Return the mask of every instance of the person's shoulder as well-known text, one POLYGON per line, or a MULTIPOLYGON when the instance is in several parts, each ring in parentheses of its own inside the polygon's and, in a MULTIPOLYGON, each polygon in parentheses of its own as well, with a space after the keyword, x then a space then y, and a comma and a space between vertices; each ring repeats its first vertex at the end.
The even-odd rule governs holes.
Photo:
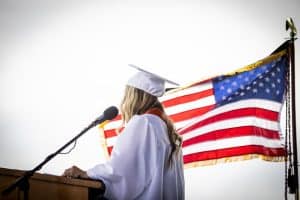
POLYGON ((152 114, 144 114, 140 115, 134 115, 130 120, 128 124, 128 125, 133 126, 143 124, 148 124, 148 125, 159 122, 160 120, 161 119, 157 116, 152 114))
POLYGON ((151 126, 151 121, 150 123, 149 118, 148 116, 140 115, 134 115, 129 121, 126 126, 122 135, 131 135, 135 137, 137 135, 135 134, 138 130, 140 136, 143 134, 147 134, 148 131, 150 126, 151 126))
POLYGON ((158 116, 153 114, 149 114, 145 113, 147 114, 136 115, 135 114, 133 118, 138 121, 145 121, 150 122, 159 121, 162 119, 158 116))
POLYGON ((143 114, 144 115, 135 115, 129 120, 128 125, 131 124, 139 124, 143 122, 144 122, 144 123, 149 121, 149 116, 147 116, 143 114))
POLYGON ((140 115, 134 115, 128 122, 126 126, 128 129, 128 127, 132 127, 141 126, 141 125, 146 123, 147 121, 147 119, 140 115))

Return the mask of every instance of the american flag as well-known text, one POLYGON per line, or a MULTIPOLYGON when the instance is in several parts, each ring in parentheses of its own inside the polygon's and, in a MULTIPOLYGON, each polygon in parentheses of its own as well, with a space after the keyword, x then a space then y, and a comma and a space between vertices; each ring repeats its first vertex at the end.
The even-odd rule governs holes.
MULTIPOLYGON (((183 136, 183 150, 184 162, 186 166, 194 166, 212 164, 222 162, 247 159, 260 157, 265 160, 274 161, 282 161, 286 155, 286 151, 281 136, 279 118, 285 94, 287 69, 288 63, 285 50, 229 74, 219 76, 192 84, 186 87, 179 88, 169 92, 160 99, 164 106, 167 114, 171 117, 178 131, 183 136)), ((106 125, 103 133, 105 140, 104 146, 110 156, 117 135, 116 129, 121 127, 121 117, 119 116, 106 125)))

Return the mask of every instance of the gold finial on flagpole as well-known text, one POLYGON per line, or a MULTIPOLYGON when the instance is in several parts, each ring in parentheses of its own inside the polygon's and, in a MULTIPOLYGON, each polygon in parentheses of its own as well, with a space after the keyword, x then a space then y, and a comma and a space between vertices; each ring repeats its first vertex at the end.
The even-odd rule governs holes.
POLYGON ((296 26, 295 26, 293 21, 291 17, 289 17, 286 19, 286 22, 285 27, 287 32, 290 28, 290 36, 292 40, 298 39, 296 38, 297 32, 296 26))

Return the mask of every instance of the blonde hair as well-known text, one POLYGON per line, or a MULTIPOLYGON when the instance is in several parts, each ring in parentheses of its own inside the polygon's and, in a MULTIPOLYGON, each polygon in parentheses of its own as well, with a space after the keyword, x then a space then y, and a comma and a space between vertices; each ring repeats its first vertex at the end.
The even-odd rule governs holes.
POLYGON ((160 110, 161 112, 162 110, 162 120, 166 123, 168 136, 171 146, 171 152, 169 156, 169 164, 173 163, 172 162, 172 157, 175 152, 177 153, 181 147, 182 139, 178 133, 177 133, 173 123, 169 117, 166 114, 164 110, 163 106, 159 101, 157 97, 145 92, 141 90, 130 86, 126 86, 125 91, 125 93, 123 99, 121 103, 121 112, 123 120, 123 123, 127 123, 134 115, 138 115, 146 113, 149 109, 155 108, 160 110))

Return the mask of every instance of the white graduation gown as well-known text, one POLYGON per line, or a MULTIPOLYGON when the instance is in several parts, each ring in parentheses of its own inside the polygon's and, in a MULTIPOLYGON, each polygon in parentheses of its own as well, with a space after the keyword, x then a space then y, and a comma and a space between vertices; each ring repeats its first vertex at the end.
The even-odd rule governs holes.
POLYGON ((123 131, 118 137, 110 159, 107 163, 97 165, 87 171, 88 176, 93 179, 98 179, 103 181, 106 186, 106 190, 104 196, 109 199, 126 200, 140 199, 147 200, 157 200, 161 199, 168 200, 180 200, 184 199, 184 182, 183 167, 182 152, 176 154, 174 153, 172 166, 168 166, 168 160, 171 148, 166 130, 166 124, 160 118, 155 115, 150 114, 134 115, 123 131))

